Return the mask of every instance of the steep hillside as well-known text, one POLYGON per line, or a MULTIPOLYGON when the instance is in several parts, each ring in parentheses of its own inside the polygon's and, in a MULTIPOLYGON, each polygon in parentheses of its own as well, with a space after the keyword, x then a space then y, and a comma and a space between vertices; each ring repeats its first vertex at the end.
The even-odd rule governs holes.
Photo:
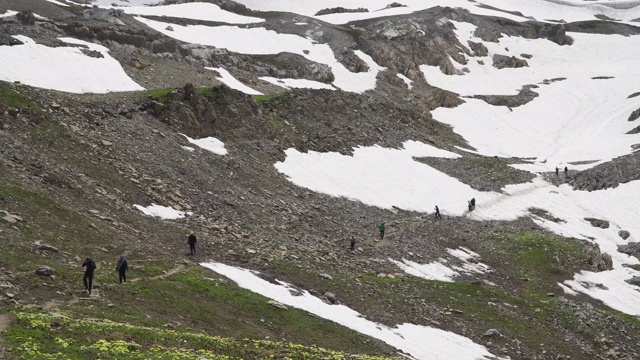
MULTIPOLYGON (((591 167, 555 175, 546 163, 521 156, 494 156, 480 150, 454 126, 434 115, 478 101, 510 114, 546 95, 544 86, 561 80, 514 89, 515 93, 463 94, 435 86, 424 73, 427 65, 447 75, 471 74, 500 38, 538 40, 560 47, 572 46, 571 32, 636 35, 637 27, 601 19, 594 26, 586 22, 552 23, 545 20, 512 21, 502 9, 485 16, 462 8, 437 7, 342 23, 330 20, 358 11, 329 10, 317 17, 294 12, 264 11, 251 2, 209 1, 224 10, 225 19, 151 15, 139 20, 125 8, 85 7, 78 1, 0 0, 0 14, 18 13, 0 18, 0 42, 22 39, 26 44, 1 47, 0 66, 34 73, 1 72, 0 93, 0 302, 1 358, 209 359, 436 358, 450 354, 422 355, 421 348, 437 348, 438 337, 415 339, 415 350, 291 305, 285 306, 201 265, 216 262, 256 271, 269 284, 291 283, 289 292, 317 297, 340 311, 346 306, 374 325, 398 333, 400 325, 436 330, 485 355, 460 353, 451 358, 550 359, 634 359, 640 357, 640 323, 635 315, 570 286, 571 281, 602 290, 612 283, 583 281, 576 274, 606 274, 623 270, 635 275, 637 258, 621 264, 615 247, 597 242, 607 238, 608 218, 584 218, 597 235, 576 228, 570 210, 554 212, 520 195, 537 191, 564 194, 574 190, 599 190, 638 181, 637 154, 632 152, 591 167), (381 192, 370 198, 319 190, 297 183, 296 173, 285 170, 292 153, 333 154, 336 165, 363 149, 399 151, 410 149, 413 141, 447 152, 447 156, 411 154, 413 162, 454 179, 420 207, 404 206, 421 197, 420 188, 432 189, 434 178, 417 178, 404 204, 376 205, 381 192), (53 48, 78 56, 120 64, 119 75, 146 90, 112 91, 116 73, 91 73, 93 91, 72 90, 88 86, 70 72, 50 87, 33 84, 57 71, 18 67, 33 59, 11 57, 19 46, 30 49, 53 48), (301 40, 288 39, 277 54, 247 53, 167 36, 200 26, 218 29, 242 22, 238 31, 261 28, 306 40, 307 52, 286 47, 301 40), (84 292, 82 263, 88 256, 97 263, 93 294, 84 292), (145 215, 140 209, 156 204, 183 215, 170 220, 145 215), (129 261, 128 282, 119 285, 115 261, 123 253, 129 261), (224 145, 225 152, 214 153, 193 142, 214 137, 224 145), (460 42, 460 24, 472 24, 479 42, 460 42), (469 208, 457 190, 464 186, 479 200, 478 209, 469 208), (487 211, 514 200, 513 217, 487 211), (442 219, 434 218, 432 199, 454 199, 441 207, 442 219), (186 237, 192 230, 198 238, 196 255, 190 255, 186 237), (106 50, 60 40, 66 37, 104 46, 106 50), (327 65, 319 54, 330 49, 337 62, 327 65), (251 90, 240 91, 224 72, 251 90), (378 224, 386 223, 384 238, 379 235, 378 224), (351 235, 356 239, 354 252, 349 249, 351 235), (234 14, 238 22, 225 22, 234 14)), ((487 65, 508 71, 523 67, 532 54, 511 52, 506 48, 487 65)), ((384 192, 404 185, 382 152, 370 178, 392 178, 384 192)), ((339 176, 308 160, 308 172, 323 182, 334 183, 339 176)), ((611 230, 628 232, 622 243, 633 245, 634 229, 611 217, 611 230)), ((359 180, 354 186, 366 188, 369 184, 359 180)), ((48 62, 63 69, 52 57, 48 62)))

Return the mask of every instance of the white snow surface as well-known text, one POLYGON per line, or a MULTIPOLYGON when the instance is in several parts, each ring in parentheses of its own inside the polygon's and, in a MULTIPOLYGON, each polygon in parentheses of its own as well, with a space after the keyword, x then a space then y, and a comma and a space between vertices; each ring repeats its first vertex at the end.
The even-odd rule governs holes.
POLYGON ((426 264, 420 264, 416 262, 405 259, 398 261, 390 258, 389 261, 393 263, 409 274, 430 280, 435 280, 449 282, 453 282, 457 276, 463 273, 467 274, 472 273, 482 274, 490 271, 490 267, 485 264, 476 261, 479 255, 464 247, 456 249, 447 249, 446 251, 452 256, 459 259, 460 266, 443 258, 437 260, 426 264), (474 262, 468 260, 474 259, 474 262))
POLYGON ((218 263, 200 263, 206 267, 236 282, 239 286, 275 300, 283 304, 301 309, 382 341, 408 354, 417 359, 445 359, 449 360, 498 359, 483 346, 475 343, 469 339, 451 332, 429 327, 405 323, 392 328, 363 318, 361 314, 343 305, 330 305, 305 291, 300 296, 294 296, 290 290, 295 289, 289 284, 279 281, 278 285, 266 281, 257 276, 255 272, 218 263))
POLYGON ((131 7, 142 6, 157 5, 163 2, 165 0, 92 0, 90 6, 96 5, 100 7, 104 7, 109 8, 115 5, 121 7, 131 7))
MULTIPOLYGON (((434 118, 450 125, 483 155, 512 157, 535 158, 535 165, 526 165, 524 169, 535 171, 552 171, 557 165, 581 161, 595 161, 589 164, 575 165, 574 169, 584 169, 632 152, 632 145, 639 143, 637 137, 625 134, 638 125, 627 120, 630 114, 640 106, 640 97, 628 98, 630 94, 639 91, 636 85, 640 80, 640 68, 634 65, 640 56, 640 36, 630 36, 569 33, 575 39, 572 46, 560 46, 547 40, 503 36, 498 43, 483 42, 489 50, 489 56, 482 58, 471 58, 466 66, 469 74, 446 76, 436 67, 420 66, 428 84, 465 95, 514 95, 526 85, 538 85, 532 90, 539 94, 532 102, 511 109, 504 106, 493 106, 479 99, 465 99, 465 103, 453 109, 439 108, 432 112, 434 118), (527 59, 528 67, 509 69, 497 69, 491 65, 493 54, 517 55, 523 53, 532 55, 532 59, 527 59), (552 79, 565 79, 551 82, 544 82, 552 79), (476 60, 485 60, 481 66, 476 60), (603 76, 612 78, 594 79, 603 76)), ((482 41, 472 36, 475 26, 467 23, 454 22, 461 43, 466 44, 467 40, 482 41)))
POLYGON ((251 95, 262 95, 264 94, 244 84, 237 79, 226 70, 227 69, 221 68, 205 67, 205 69, 217 71, 221 76, 216 78, 231 88, 235 89, 244 93, 251 95))
POLYGON ((264 22, 264 19, 240 15, 221 9, 219 6, 209 3, 196 2, 198 3, 188 3, 159 6, 146 6, 126 7, 122 8, 125 13, 130 14, 148 16, 166 16, 180 18, 219 22, 234 24, 246 24, 264 22))
POLYGON ((44 0, 46 1, 57 5, 64 6, 69 6, 68 4, 64 3, 54 0, 44 0))
POLYGON ((618 1, 601 0, 588 2, 576 0, 480 0, 476 1, 460 0, 403 0, 398 2, 407 6, 387 9, 383 9, 391 3, 387 0, 326 0, 322 1, 310 0, 236 0, 251 9, 263 11, 276 11, 291 12, 319 19, 330 23, 341 24, 353 21, 395 15, 407 14, 437 6, 461 7, 467 9, 473 14, 503 17, 518 21, 535 20, 555 23, 563 21, 568 22, 586 20, 596 20, 595 15, 602 14, 625 23, 640 17, 640 1, 636 0, 618 1), (357 13, 343 13, 314 16, 320 9, 342 7, 351 9, 366 8, 369 12, 357 13), (519 11, 523 16, 511 14, 506 11, 512 12, 519 11), (496 9, 481 7, 484 5, 490 6, 496 9))
POLYGON ((287 89, 292 88, 301 88, 318 89, 322 89, 335 90, 335 88, 328 84, 316 81, 304 79, 277 78, 263 76, 259 78, 259 79, 270 83, 287 89))
POLYGON ((413 80, 410 79, 406 77, 406 76, 399 73, 395 75, 402 80, 407 85, 408 89, 412 89, 413 85, 412 86, 413 80))
POLYGON ((330 66, 335 78, 333 85, 345 91, 360 93, 375 88, 377 73, 385 68, 375 63, 370 56, 359 50, 353 52, 365 62, 369 67, 369 71, 360 73, 352 73, 336 59, 332 49, 326 44, 319 44, 311 40, 297 35, 287 34, 281 34, 274 31, 259 27, 253 28, 242 28, 235 26, 215 26, 195 25, 185 26, 146 19, 142 17, 136 17, 137 20, 158 31, 170 37, 186 42, 228 49, 230 51, 246 54, 266 55, 287 52, 300 55, 312 61, 330 66), (171 26, 172 30, 167 30, 167 26, 171 26))
POLYGON ((8 9, 5 13, 1 14, 0 13, 0 18, 5 17, 9 17, 14 15, 18 13, 17 11, 9 10, 8 9))
POLYGON ((213 137, 209 137, 198 139, 193 139, 183 134, 182 134, 189 142, 203 149, 219 155, 226 155, 227 151, 225 147, 223 142, 213 137))
POLYGON ((184 212, 176 210, 172 208, 159 205, 153 203, 149 206, 145 207, 140 205, 134 204, 133 206, 148 216, 156 217, 160 218, 164 220, 170 220, 183 218, 187 215, 191 215, 191 212, 184 212))
POLYGON ((390 209, 395 206, 406 210, 426 212, 431 212, 436 204, 440 207, 442 215, 465 215, 467 200, 475 197, 478 202, 484 203, 496 199, 501 195, 491 192, 480 192, 452 177, 414 159, 416 157, 432 157, 455 158, 460 156, 416 141, 406 141, 403 149, 390 149, 377 146, 371 147, 358 147, 353 150, 353 156, 348 156, 337 153, 320 153, 316 152, 302 153, 293 148, 285 151, 286 157, 285 161, 276 163, 275 167, 297 185, 327 194, 357 200, 369 205, 390 209))
POLYGON ((122 68, 119 62, 110 56, 107 48, 93 43, 71 38, 60 38, 63 42, 85 46, 90 50, 99 51, 104 58, 96 58, 86 55, 77 47, 50 47, 36 43, 30 38, 20 35, 13 35, 14 38, 21 40, 25 44, 17 46, 0 46, 0 80, 11 82, 18 81, 27 85, 73 93, 103 93, 123 91, 138 91, 144 89, 128 77, 122 68))

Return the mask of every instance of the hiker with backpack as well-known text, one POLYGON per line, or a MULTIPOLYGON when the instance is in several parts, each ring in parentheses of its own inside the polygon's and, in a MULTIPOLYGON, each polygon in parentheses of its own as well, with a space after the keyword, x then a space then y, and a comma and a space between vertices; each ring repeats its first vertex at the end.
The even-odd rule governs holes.
POLYGON ((188 237, 188 242, 190 249, 190 254, 193 255, 194 255, 196 251, 196 247, 197 239, 192 230, 190 234, 188 237))
POLYGON ((381 222, 381 224, 379 226, 380 235, 380 239, 383 239, 384 237, 386 227, 384 223, 385 222, 381 222))
POLYGON ((350 241, 350 251, 354 252, 353 251, 355 250, 355 246, 356 240, 354 236, 351 236, 350 241))
POLYGON ((123 281, 126 282, 126 273, 128 269, 128 263, 124 256, 125 255, 120 255, 120 256, 117 263, 116 270, 119 274, 119 283, 123 283, 123 281))
POLYGON ((86 292, 87 290, 89 294, 91 294, 93 282, 94 271, 97 267, 94 261, 91 259, 87 257, 84 262, 83 261, 82 267, 86 267, 83 279, 84 286, 86 292))
POLYGON ((439 208, 436 204, 435 209, 435 218, 438 219, 442 219, 440 213, 439 208))

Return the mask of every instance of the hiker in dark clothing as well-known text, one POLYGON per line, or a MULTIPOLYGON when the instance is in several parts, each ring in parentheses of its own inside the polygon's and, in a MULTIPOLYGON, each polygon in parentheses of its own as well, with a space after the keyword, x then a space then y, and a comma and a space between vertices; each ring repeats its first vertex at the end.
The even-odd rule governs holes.
POLYGON ((196 237, 193 232, 191 232, 188 238, 188 242, 190 249, 190 250, 191 255, 194 255, 196 251, 196 245, 197 241, 196 237))
POLYGON ((442 219, 440 213, 439 208, 436 204, 435 209, 435 218, 438 219, 442 219))
POLYGON ((566 178, 568 174, 568 169, 565 165, 564 172, 566 178))
POLYGON ((89 258, 85 258, 87 259, 83 262, 82 267, 86 267, 85 273, 83 279, 84 286, 86 291, 88 291, 90 295, 91 294, 92 288, 92 283, 94 272, 94 271, 97 267, 95 263, 92 259, 89 258))
POLYGON ((355 250, 355 245, 356 241, 354 236, 351 236, 350 241, 350 250, 353 251, 355 250))
POLYGON ((556 176, 558 177, 559 175, 559 169, 557 166, 555 169, 556 176))
POLYGON ((382 223, 379 226, 380 235, 380 239, 383 239, 385 232, 385 227, 386 229, 384 222, 380 222, 382 223))
POLYGON ((476 202, 475 198, 472 198, 471 201, 472 208, 475 209, 476 202))
POLYGON ((120 255, 120 257, 117 263, 116 270, 119 274, 119 283, 123 283, 123 281, 126 282, 126 273, 128 269, 128 263, 124 256, 125 255, 120 255))

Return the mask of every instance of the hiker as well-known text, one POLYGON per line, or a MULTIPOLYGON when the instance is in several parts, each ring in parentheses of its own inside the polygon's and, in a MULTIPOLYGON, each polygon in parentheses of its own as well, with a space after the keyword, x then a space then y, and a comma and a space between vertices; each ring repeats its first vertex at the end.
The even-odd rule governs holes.
POLYGON ((117 263, 116 270, 119 274, 119 283, 123 283, 123 281, 126 282, 126 272, 128 269, 128 265, 127 261, 124 256, 125 255, 120 255, 120 256, 117 263))
POLYGON ((196 237, 193 232, 192 230, 190 234, 188 237, 188 242, 190 249, 191 256, 192 255, 194 255, 196 251, 196 245, 197 241, 196 237))
POLYGON ((559 169, 557 166, 555 169, 556 176, 558 177, 559 175, 559 169))
POLYGON ((440 213, 439 208, 436 204, 435 209, 435 218, 438 219, 442 219, 440 213))
POLYGON ((356 241, 354 236, 351 236, 350 241, 350 251, 354 251, 355 249, 355 245, 356 241))
POLYGON ((379 226, 380 235, 380 239, 383 239, 385 232, 385 227, 386 229, 384 222, 380 222, 382 223, 379 226))
POLYGON ((92 259, 88 258, 86 258, 82 265, 82 267, 86 267, 85 273, 83 279, 84 286, 86 292, 87 290, 89 294, 91 294, 94 271, 97 267, 95 263, 92 259))
POLYGON ((474 197, 473 199, 472 197, 471 202, 472 208, 475 209, 476 202, 474 197))
POLYGON ((565 165, 564 172, 566 178, 568 175, 568 169, 565 165))
POLYGON ((468 202, 468 207, 469 211, 472 211, 472 203, 470 199, 468 202))

